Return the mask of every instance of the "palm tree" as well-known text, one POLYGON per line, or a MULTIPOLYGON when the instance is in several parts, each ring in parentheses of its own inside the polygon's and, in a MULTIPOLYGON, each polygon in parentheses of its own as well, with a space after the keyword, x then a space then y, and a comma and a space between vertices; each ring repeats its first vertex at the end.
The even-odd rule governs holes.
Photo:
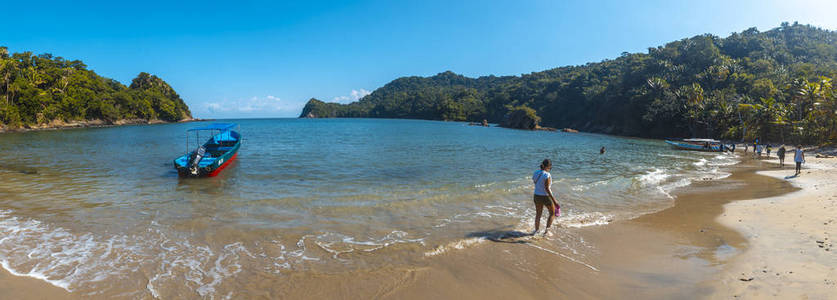
MULTIPOLYGON (((751 125, 755 128, 760 136, 764 137, 768 137, 770 133, 770 129, 777 126, 781 128, 783 126, 788 124, 787 119, 788 110, 784 104, 780 103, 773 98, 760 98, 759 102, 751 104, 743 103, 738 105, 739 114, 743 112, 751 117, 752 123, 751 125)), ((784 132, 782 128, 780 135, 784 142, 784 132)))
POLYGON ((697 126, 704 111, 704 91, 699 83, 693 83, 692 85, 684 86, 679 89, 677 94, 685 99, 684 109, 685 109, 686 116, 689 120, 689 127, 692 137, 696 136, 697 126))
POLYGON ((12 77, 11 76, 15 69, 15 60, 11 59, 4 59, 0 58, 0 86, 3 90, 6 105, 10 105, 10 99, 9 95, 10 89, 9 85, 10 85, 12 77))
POLYGON ((820 137, 821 141, 827 139, 835 139, 835 130, 837 130, 837 93, 835 93, 832 78, 820 77, 819 84, 819 98, 814 104, 814 111, 816 114, 816 124, 824 129, 825 136, 820 137))
POLYGON ((825 98, 825 94, 830 91, 832 86, 831 79, 827 77, 821 76, 815 81, 808 81, 807 79, 802 81, 798 89, 798 93, 803 101, 799 107, 801 111, 799 117, 804 118, 814 110, 815 106, 825 98))

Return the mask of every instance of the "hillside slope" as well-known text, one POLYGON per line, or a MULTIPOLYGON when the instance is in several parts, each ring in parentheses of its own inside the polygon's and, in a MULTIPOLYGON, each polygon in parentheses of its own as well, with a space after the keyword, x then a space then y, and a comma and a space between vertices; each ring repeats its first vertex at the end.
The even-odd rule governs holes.
POLYGON ((405 77, 394 80, 356 102, 348 104, 326 103, 313 98, 305 106, 300 117, 341 117, 408 118, 440 120, 501 122, 511 107, 532 107, 542 119, 541 125, 561 128, 570 127, 586 131, 645 137, 712 137, 734 139, 752 139, 758 136, 774 140, 791 140, 801 142, 821 142, 835 139, 837 128, 834 112, 837 104, 831 83, 837 75, 837 33, 806 25, 784 23, 779 27, 763 32, 753 28, 722 38, 707 34, 684 39, 649 49, 647 53, 623 53, 619 58, 577 66, 568 66, 517 76, 467 78, 449 71, 429 77, 405 77))
POLYGON ((176 121, 192 118, 188 107, 171 86, 156 76, 143 72, 138 75, 128 87, 115 80, 103 77, 88 69, 84 63, 78 60, 69 60, 49 54, 34 55, 30 52, 9 54, 6 47, 0 47, 0 127, 16 128, 27 127, 49 127, 49 124, 95 120, 111 124, 121 120, 176 121))

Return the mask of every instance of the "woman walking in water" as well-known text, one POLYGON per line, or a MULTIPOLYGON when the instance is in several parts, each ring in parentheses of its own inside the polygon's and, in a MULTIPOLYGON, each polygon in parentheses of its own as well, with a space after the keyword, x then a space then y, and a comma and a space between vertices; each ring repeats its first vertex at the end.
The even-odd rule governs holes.
POLYGON ((550 172, 552 165, 550 159, 545 159, 540 166, 540 170, 535 171, 533 175, 533 181, 535 185, 534 192, 534 201, 536 210, 535 229, 533 235, 538 232, 541 218, 544 206, 547 207, 549 215, 544 233, 545 235, 547 233, 553 221, 556 214, 556 210, 559 206, 552 193, 551 186, 552 181, 550 172))

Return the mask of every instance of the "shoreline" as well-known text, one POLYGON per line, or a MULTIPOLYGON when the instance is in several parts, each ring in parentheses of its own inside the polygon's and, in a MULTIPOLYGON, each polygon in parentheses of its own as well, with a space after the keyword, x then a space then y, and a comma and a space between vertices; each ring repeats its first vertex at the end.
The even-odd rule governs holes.
POLYGON ((573 231, 596 249, 585 255, 584 261, 575 261, 524 240, 503 240, 486 243, 461 251, 440 255, 438 260, 428 264, 410 286, 398 289, 384 297, 394 299, 419 299, 437 297, 448 298, 452 296, 465 299, 494 298, 517 298, 524 299, 549 298, 622 298, 626 293, 641 298, 664 299, 695 298, 712 294, 715 290, 711 283, 727 264, 747 251, 748 242, 745 236, 715 220, 723 211, 723 205, 748 199, 769 197, 786 194, 796 189, 782 180, 756 174, 765 167, 762 162, 746 160, 733 168, 732 176, 719 180, 694 182, 691 187, 675 191, 676 198, 674 206, 654 213, 601 226, 584 227, 573 231), (522 271, 517 268, 522 265, 526 266, 522 271))
POLYGON ((837 176, 837 159, 816 158, 811 151, 800 176, 792 177, 794 165, 780 169, 759 171, 759 174, 788 181, 800 190, 776 197, 739 201, 724 205, 724 214, 716 218, 719 222, 740 232, 746 237, 750 246, 745 253, 737 257, 725 267, 719 279, 713 283, 716 289, 713 297, 751 299, 768 297, 826 299, 837 294, 837 248, 832 247, 837 233, 837 176))
POLYGON ((19 128, 10 128, 7 126, 0 124, 0 134, 7 133, 15 133, 41 131, 48 131, 74 129, 91 128, 103 128, 134 125, 147 125, 160 124, 181 123, 192 122, 209 121, 213 119, 206 119, 190 118, 172 122, 165 121, 157 119, 152 120, 142 119, 131 119, 117 120, 112 122, 96 119, 92 120, 72 121, 68 122, 60 121, 53 121, 49 123, 33 125, 29 125, 19 128))
POLYGON ((715 221, 723 212, 723 205, 741 200, 764 198, 787 194, 797 189, 785 181, 757 174, 765 165, 762 161, 746 160, 733 168, 732 176, 718 180, 694 182, 692 187, 676 191, 675 205, 661 211, 601 226, 556 229, 549 238, 523 236, 520 232, 508 227, 486 230, 486 241, 421 259, 413 263, 398 264, 385 268, 328 273, 303 272, 295 274, 280 282, 253 286, 266 294, 250 294, 292 299, 303 298, 339 298, 421 299, 434 298, 480 299, 602 298, 607 299, 622 298, 625 294, 652 299, 674 299, 707 297, 717 290, 712 284, 725 266, 747 251, 748 240, 740 233, 715 221), (581 243, 556 251, 543 247, 543 243, 573 243, 578 237, 581 243))
POLYGON ((23 275, 19 276, 14 274, 0 265, 0 291, 2 291, 2 299, 79 299, 79 297, 64 289, 54 285, 46 281, 23 275))
MULTIPOLYGON (((627 293, 645 298, 682 298, 738 296, 742 287, 748 292, 751 284, 769 282, 758 277, 750 282, 739 281, 740 268, 751 266, 751 253, 759 249, 756 238, 725 222, 722 218, 735 218, 727 207, 755 201, 760 203, 809 191, 809 186, 793 186, 782 178, 767 176, 768 162, 744 157, 743 161, 732 168, 732 176, 720 180, 696 181, 689 187, 676 190, 674 206, 633 219, 614 222, 609 225, 559 229, 548 242, 563 240, 562 233, 583 237, 582 241, 595 246, 589 253, 568 256, 539 246, 545 240, 500 239, 406 263, 395 263, 390 267, 329 273, 305 272, 291 273, 281 281, 252 282, 248 289, 236 295, 243 297, 293 298, 361 298, 424 299, 434 297, 470 299, 508 297, 526 299, 543 298, 619 298, 627 293)), ((19 299, 73 299, 80 296, 35 278, 15 276, 0 267, 0 289, 19 299)), ((806 174, 799 178, 818 178, 818 173, 806 174)), ((750 296, 756 298, 767 295, 758 293, 750 296)), ((792 173, 792 168, 779 172, 792 173)), ((833 164, 824 173, 837 167, 833 164)), ((755 228, 764 231, 765 227, 755 228)))

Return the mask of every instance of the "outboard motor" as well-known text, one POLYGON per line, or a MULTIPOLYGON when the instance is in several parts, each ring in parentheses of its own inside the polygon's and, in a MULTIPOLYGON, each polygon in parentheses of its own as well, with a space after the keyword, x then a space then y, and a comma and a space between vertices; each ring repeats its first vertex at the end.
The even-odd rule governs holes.
POLYGON ((190 160, 189 165, 189 169, 192 175, 198 175, 199 163, 204 155, 205 155, 206 150, 204 146, 200 146, 195 152, 195 153, 192 159, 190 160))

